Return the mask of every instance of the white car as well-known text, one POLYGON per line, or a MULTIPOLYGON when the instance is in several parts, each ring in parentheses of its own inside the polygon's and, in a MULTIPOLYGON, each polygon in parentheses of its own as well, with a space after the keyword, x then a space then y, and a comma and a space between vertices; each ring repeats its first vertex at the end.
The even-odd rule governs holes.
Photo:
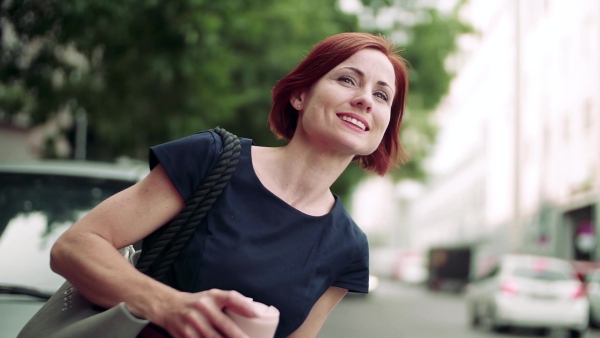
POLYGON ((600 269, 597 269, 589 274, 586 279, 587 281, 587 289, 590 305, 590 326, 596 328, 600 328, 600 269))
POLYGON ((35 163, 7 164, 0 164, 0 337, 15 337, 30 318, 41 308, 44 303, 65 281, 62 277, 52 272, 49 266, 49 253, 53 243, 65 230, 97 204, 106 198, 132 185, 148 173, 148 166, 130 162, 122 164, 68 161, 40 161, 35 163))
POLYGON ((538 328, 544 331, 551 328, 567 329, 570 337, 582 337, 587 330, 589 313, 589 302, 586 294, 585 285, 579 280, 572 264, 568 261, 556 258, 528 255, 513 255, 502 256, 497 267, 486 276, 470 283, 467 287, 466 295, 468 314, 471 325, 475 327, 486 323, 495 331, 502 332, 514 327, 538 328))

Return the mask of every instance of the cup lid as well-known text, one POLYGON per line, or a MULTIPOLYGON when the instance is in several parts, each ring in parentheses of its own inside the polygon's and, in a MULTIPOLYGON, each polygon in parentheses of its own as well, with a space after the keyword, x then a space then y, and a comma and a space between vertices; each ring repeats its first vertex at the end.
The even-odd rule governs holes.
POLYGON ((278 309, 272 306, 268 306, 262 303, 254 301, 252 305, 253 309, 257 316, 258 317, 264 318, 268 318, 279 317, 280 313, 279 313, 278 309))

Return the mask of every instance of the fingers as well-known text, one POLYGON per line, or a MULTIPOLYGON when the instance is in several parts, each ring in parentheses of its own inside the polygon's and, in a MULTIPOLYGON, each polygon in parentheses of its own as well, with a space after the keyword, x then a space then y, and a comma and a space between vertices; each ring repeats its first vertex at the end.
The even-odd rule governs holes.
POLYGON ((220 306, 222 310, 226 308, 244 316, 249 317, 255 317, 255 313, 253 307, 253 302, 252 298, 246 297, 236 291, 211 290, 208 292, 215 292, 220 298, 221 304, 220 306))
POLYGON ((207 338, 220 337, 247 338, 247 336, 224 312, 225 308, 237 309, 241 314, 249 316, 254 316, 251 306, 252 300, 234 291, 215 290, 208 290, 203 296, 199 298, 195 304, 196 309, 200 315, 197 319, 191 321, 202 336, 207 338))
MULTIPOLYGON (((201 316, 197 316, 197 318, 188 320, 193 326, 187 328, 186 333, 186 338, 223 338, 224 336, 219 333, 207 318, 201 316)), ((225 335, 225 337, 242 337, 240 336, 231 336, 225 335)))
POLYGON ((255 317, 252 299, 246 297, 235 291, 227 291, 214 289, 197 293, 179 293, 177 297, 171 298, 169 304, 163 304, 161 314, 155 322, 167 330, 173 337, 182 338, 247 338, 247 336, 224 311, 226 309, 247 317, 255 317))

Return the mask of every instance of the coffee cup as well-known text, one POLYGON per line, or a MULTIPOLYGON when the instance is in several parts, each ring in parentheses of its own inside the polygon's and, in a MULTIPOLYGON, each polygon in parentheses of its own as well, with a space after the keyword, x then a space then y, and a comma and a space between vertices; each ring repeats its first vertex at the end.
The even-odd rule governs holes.
POLYGON ((226 309, 225 308, 225 313, 237 324, 239 328, 251 338, 273 338, 278 325, 280 312, 275 307, 266 305, 259 302, 253 301, 252 305, 255 313, 255 317, 247 317, 226 309))

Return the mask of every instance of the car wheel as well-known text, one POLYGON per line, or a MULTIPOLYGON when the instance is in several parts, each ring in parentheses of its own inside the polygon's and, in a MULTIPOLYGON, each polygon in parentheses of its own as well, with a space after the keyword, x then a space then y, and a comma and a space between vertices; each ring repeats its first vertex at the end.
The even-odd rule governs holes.
POLYGON ((510 327, 506 325, 502 325, 497 323, 497 319, 495 307, 491 307, 490 312, 491 329, 493 332, 500 333, 505 333, 509 331, 510 327))
POLYGON ((480 318, 475 314, 474 314, 471 316, 470 325, 472 328, 477 328, 481 323, 480 318))
POLYGON ((569 337, 572 338, 583 338, 585 334, 585 331, 575 330, 577 329, 572 329, 570 330, 569 331, 569 337))
POLYGON ((596 314, 592 312, 591 308, 589 314, 589 326, 593 328, 600 328, 600 320, 596 314))
POLYGON ((481 324, 481 320, 478 313, 477 308, 477 307, 475 304, 471 306, 470 313, 470 318, 469 323, 472 328, 476 328, 481 324))
POLYGON ((492 326, 492 331, 496 332, 497 333, 505 333, 509 331, 510 329, 510 327, 505 325, 500 325, 493 323, 492 326))

